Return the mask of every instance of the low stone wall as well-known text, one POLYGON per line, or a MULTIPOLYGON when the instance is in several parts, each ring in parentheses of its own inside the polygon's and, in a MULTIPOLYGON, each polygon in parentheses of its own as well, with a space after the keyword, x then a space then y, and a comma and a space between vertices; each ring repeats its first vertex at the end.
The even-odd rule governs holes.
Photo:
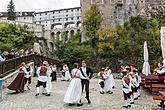
MULTIPOLYGON (((3 82, 3 86, 2 84, 3 88, 5 88, 15 79, 19 72, 19 69, 15 71, 8 75, 3 78, 2 77, 3 82)), ((31 65, 33 69, 34 70, 34 63, 32 62, 29 64, 31 65)), ((33 71, 32 77, 34 73, 34 71, 33 71)))

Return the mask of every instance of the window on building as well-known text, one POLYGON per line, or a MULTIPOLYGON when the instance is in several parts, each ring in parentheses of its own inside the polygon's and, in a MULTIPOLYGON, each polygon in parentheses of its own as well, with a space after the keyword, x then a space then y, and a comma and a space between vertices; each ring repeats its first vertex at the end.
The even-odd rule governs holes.
POLYGON ((38 23, 41 24, 41 21, 38 23))
POLYGON ((76 10, 79 11, 79 8, 76 10))
POLYGON ((47 15, 47 13, 44 14, 47 15))
POLYGON ((60 21, 60 19, 57 20, 60 21))
POLYGON ((70 11, 73 12, 73 9, 70 11))
POLYGON ((26 19, 26 17, 23 18, 26 19))
POLYGON ((68 15, 65 16, 68 17, 68 15))
POLYGON ((59 12, 60 14, 60 11, 59 12))
POLYGON ((66 21, 68 21, 68 18, 66 18, 66 21))
POLYGON ((111 3, 114 3, 116 1, 112 0, 111 1, 111 3))
POLYGON ((65 11, 68 12, 68 10, 65 11))
POLYGON ((76 18, 79 19, 79 17, 76 18))
POLYGON ((40 19, 41 21, 41 18, 40 19))
POLYGON ((55 20, 52 21, 55 22, 55 20))
POLYGON ((73 20, 73 17, 70 19, 73 20))
POLYGON ((55 16, 52 17, 55 18, 55 16))

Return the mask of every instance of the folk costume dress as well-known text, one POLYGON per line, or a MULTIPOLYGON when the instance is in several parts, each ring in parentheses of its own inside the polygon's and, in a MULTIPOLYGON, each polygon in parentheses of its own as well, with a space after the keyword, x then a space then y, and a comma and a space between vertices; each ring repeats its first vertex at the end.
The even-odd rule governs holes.
POLYGON ((111 75, 111 71, 107 70, 109 71, 106 71, 105 76, 106 78, 104 82, 104 88, 105 92, 109 92, 112 91, 113 84, 112 81, 111 75))
POLYGON ((64 98, 64 102, 67 103, 80 103, 81 96, 82 94, 82 90, 81 79, 87 79, 83 76, 82 75, 79 69, 75 68, 76 69, 73 69, 71 73, 72 73, 73 78, 70 83, 67 90, 64 98))

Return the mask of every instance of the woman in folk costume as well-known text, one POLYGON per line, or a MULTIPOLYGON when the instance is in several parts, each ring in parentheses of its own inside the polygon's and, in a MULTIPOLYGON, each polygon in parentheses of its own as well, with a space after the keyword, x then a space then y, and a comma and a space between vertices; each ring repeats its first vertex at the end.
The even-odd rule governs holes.
POLYGON ((50 74, 52 74, 52 70, 51 67, 50 67, 48 62, 46 61, 44 61, 44 64, 46 64, 48 69, 47 76, 48 77, 46 85, 47 94, 49 94, 49 96, 52 91, 52 81, 51 83, 52 79, 52 75, 50 74))
POLYGON ((23 70, 25 69, 25 65, 26 65, 24 61, 23 63, 22 61, 21 66, 19 70, 19 72, 17 76, 13 81, 7 88, 11 90, 15 90, 17 93, 25 91, 24 90, 25 81, 24 78, 25 74, 23 70))
POLYGON ((64 64, 63 69, 65 73, 65 80, 68 81, 71 79, 71 78, 68 66, 66 65, 68 64, 64 64))
POLYGON ((37 70, 38 79, 36 87, 37 91, 36 95, 34 96, 38 96, 39 94, 39 87, 42 86, 43 86, 43 95, 50 96, 50 94, 48 90, 47 92, 46 85, 48 79, 48 75, 51 73, 48 68, 48 62, 46 61, 44 61, 42 65, 43 66, 40 66, 37 70), (45 90, 47 93, 46 95, 44 92, 45 90))
POLYGON ((115 83, 113 75, 111 70, 108 66, 108 70, 110 74, 110 78, 112 86, 113 89, 115 87, 115 83))
POLYGON ((104 80, 107 78, 105 74, 104 75, 105 68, 101 68, 101 70, 98 74, 98 78, 99 76, 98 82, 100 86, 100 94, 104 94, 104 86, 105 88, 104 80))
POLYGON ((112 94, 113 93, 112 90, 112 86, 113 88, 112 83, 112 79, 110 78, 111 70, 110 71, 109 67, 106 67, 105 71, 104 72, 106 78, 104 82, 104 89, 106 93, 112 94))
POLYGON ((74 68, 71 72, 71 73, 73 77, 73 78, 70 83, 67 90, 65 95, 64 97, 64 101, 65 103, 69 103, 69 107, 70 106, 74 104, 77 104, 77 106, 81 106, 84 104, 82 103, 81 102, 82 90, 81 79, 87 79, 80 73, 82 72, 78 69, 78 65, 76 62, 74 65, 74 68))
POLYGON ((126 73, 129 72, 125 69, 121 72, 123 73, 122 84, 123 87, 122 87, 124 98, 124 103, 123 107, 127 108, 132 106, 130 104, 130 99, 131 85, 131 81, 130 76, 126 73))

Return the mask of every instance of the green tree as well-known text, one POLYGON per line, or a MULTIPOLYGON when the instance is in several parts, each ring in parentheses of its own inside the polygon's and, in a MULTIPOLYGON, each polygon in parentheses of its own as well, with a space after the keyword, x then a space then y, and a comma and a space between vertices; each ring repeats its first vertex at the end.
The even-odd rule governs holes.
POLYGON ((96 67, 99 68, 99 64, 101 60, 100 61, 100 57, 98 53, 98 49, 97 45, 99 41, 99 38, 98 31, 100 28, 102 20, 101 14, 96 4, 91 5, 91 8, 85 13, 83 21, 83 25, 86 31, 86 34, 89 40, 88 41, 93 49, 94 51, 94 56, 95 54, 94 58, 96 62, 97 66, 96 64, 96 67))
POLYGON ((32 48, 33 43, 35 42, 37 38, 35 37, 34 33, 35 32, 26 25, 19 25, 11 23, 1 22, 0 23, 0 46, 1 44, 0 49, 3 50, 9 50, 14 48, 17 49, 25 49, 32 48))
POLYGON ((7 7, 8 17, 7 19, 10 20, 15 20, 16 19, 15 8, 13 1, 14 0, 11 0, 8 5, 7 7))
POLYGON ((86 59, 84 60, 90 61, 93 56, 92 54, 93 52, 91 46, 86 43, 81 43, 81 34, 79 33, 75 34, 77 35, 71 36, 71 37, 68 41, 68 42, 63 43, 63 41, 56 40, 55 43, 56 48, 55 52, 54 52, 56 56, 60 59, 62 64, 65 63, 69 65, 69 67, 73 67, 73 64, 77 62, 78 63, 79 63, 83 60, 86 59))

